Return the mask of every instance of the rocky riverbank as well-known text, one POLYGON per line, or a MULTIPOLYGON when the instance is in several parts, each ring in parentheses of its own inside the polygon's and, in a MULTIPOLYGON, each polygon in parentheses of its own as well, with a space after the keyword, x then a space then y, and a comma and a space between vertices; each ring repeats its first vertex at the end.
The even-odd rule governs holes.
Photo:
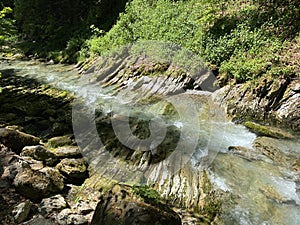
POLYGON ((218 90, 215 94, 215 101, 223 107, 227 114, 228 114, 235 120, 239 122, 244 122, 248 120, 259 122, 265 124, 282 127, 300 133, 300 78, 279 78, 275 79, 271 77, 264 76, 256 80, 244 84, 234 85, 235 86, 228 85, 218 90))
MULTIPOLYGON (((112 224, 145 224, 153 224, 156 220, 156 224, 181 224, 181 220, 186 224, 198 224, 194 217, 184 209, 190 203, 191 199, 185 202, 184 198, 192 198, 187 193, 177 200, 174 195, 171 199, 166 195, 162 196, 151 187, 147 186, 135 186, 116 182, 96 173, 94 169, 83 156, 82 151, 76 146, 72 132, 71 115, 71 104, 73 96, 64 91, 42 84, 33 78, 15 76, 15 70, 1 70, 2 75, 1 82, 2 92, 0 97, 2 106, 0 135, 1 149, 1 205, 4 210, 0 213, 3 224, 112 224), (175 207, 176 212, 170 208, 175 207)), ((215 203, 213 199, 214 191, 204 170, 200 173, 196 171, 194 176, 206 178, 200 180, 196 198, 203 195, 201 199, 191 204, 195 205, 200 201, 203 207, 196 212, 206 212, 197 216, 205 225, 214 219, 219 209, 219 202, 215 203), (211 207, 206 209, 205 205, 211 207)), ((108 122, 109 118, 98 119, 98 124, 101 128, 105 145, 118 159, 131 161, 132 165, 140 165, 145 158, 141 152, 132 153, 129 149, 123 148, 116 138, 108 122)), ((166 158, 170 151, 176 147, 178 136, 178 129, 174 126, 170 126, 166 132, 169 137, 155 155, 147 157, 144 165, 159 162, 166 158)), ((142 121, 136 120, 133 126, 139 136, 145 136, 148 132, 147 124, 142 121)), ((187 172, 181 171, 182 177, 187 172)), ((172 109, 166 106, 167 111, 172 109)), ((189 171, 190 167, 183 169, 189 171)))

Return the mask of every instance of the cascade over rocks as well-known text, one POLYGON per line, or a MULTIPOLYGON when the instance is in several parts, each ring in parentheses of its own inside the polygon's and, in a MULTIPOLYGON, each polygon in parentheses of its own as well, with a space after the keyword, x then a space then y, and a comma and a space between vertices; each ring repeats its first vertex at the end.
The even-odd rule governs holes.
MULTIPOLYGON (((168 125, 166 139, 154 152, 147 149, 130 149, 121 144, 114 133, 111 120, 122 120, 122 116, 116 115, 112 119, 109 115, 96 118, 97 129, 105 147, 98 151, 107 151, 117 160, 144 171, 148 168, 147 183, 152 186, 144 196, 136 193, 131 185, 121 184, 117 181, 103 176, 103 172, 110 171, 115 174, 118 168, 115 163, 99 170, 92 165, 88 165, 83 157, 81 149, 73 145, 74 141, 72 135, 65 135, 70 133, 70 114, 67 100, 61 100, 68 97, 67 93, 57 93, 53 104, 47 104, 46 108, 43 102, 36 105, 18 107, 5 100, 5 111, 10 112, 5 118, 3 127, 12 121, 16 121, 20 115, 26 114, 18 124, 24 124, 25 131, 35 126, 32 133, 42 130, 43 140, 49 141, 44 147, 39 143, 25 143, 15 146, 9 141, 10 135, 5 137, 5 132, 14 132, 12 137, 25 134, 13 129, 3 128, 3 138, 0 142, 21 155, 6 155, 7 159, 5 166, 0 167, 3 181, 3 188, 7 190, 13 186, 21 194, 22 202, 27 201, 22 198, 33 200, 32 206, 28 206, 26 214, 22 219, 27 224, 99 224, 103 225, 122 224, 181 224, 181 219, 170 207, 185 208, 188 213, 197 214, 197 222, 205 224, 223 224, 217 219, 223 203, 230 199, 230 194, 216 188, 211 181, 209 174, 198 165, 188 163, 176 172, 161 169, 167 164, 167 159, 177 145, 180 134, 180 129, 173 125, 168 125), (158 195, 151 196, 156 189, 158 195)), ((213 96, 221 105, 226 106, 227 112, 239 118, 253 118, 257 121, 269 122, 273 125, 279 124, 289 126, 292 130, 297 131, 298 127, 294 126, 299 118, 294 108, 299 106, 299 85, 285 80, 279 82, 266 80, 264 84, 256 88, 245 86, 225 87, 213 96), (241 98, 240 94, 242 88, 244 92, 241 98)), ((110 86, 116 93, 126 86, 139 93, 143 93, 145 98, 156 94, 160 96, 188 89, 201 89, 202 83, 206 80, 194 80, 186 74, 182 73, 173 76, 176 70, 169 64, 153 64, 140 59, 129 68, 126 60, 120 61, 116 71, 108 71, 96 65, 85 74, 93 73, 102 75, 94 78, 94 82, 102 86, 110 86), (148 76, 153 73, 158 74, 171 73, 166 76, 148 76)), ((253 149, 236 146, 228 147, 233 157, 237 156, 250 161, 263 160, 284 166, 290 166, 295 172, 299 171, 299 160, 295 157, 286 157, 286 152, 278 146, 276 140, 268 137, 260 137, 255 140, 253 149)), ((130 119, 132 132, 141 138, 149 136, 149 125, 147 120, 132 116, 130 119)), ((290 199, 281 196, 275 191, 267 187, 260 187, 261 193, 271 200, 282 203, 290 203, 290 199)), ((161 114, 168 116, 176 111, 170 105, 166 105, 161 114)), ((6 91, 16 91, 16 87, 6 87, 6 91)), ((23 88, 24 93, 30 94, 23 88)), ((139 182, 143 179, 133 180, 139 182)), ((151 97, 149 101, 155 100, 151 97)), ((42 89, 38 90, 44 93, 42 89)))

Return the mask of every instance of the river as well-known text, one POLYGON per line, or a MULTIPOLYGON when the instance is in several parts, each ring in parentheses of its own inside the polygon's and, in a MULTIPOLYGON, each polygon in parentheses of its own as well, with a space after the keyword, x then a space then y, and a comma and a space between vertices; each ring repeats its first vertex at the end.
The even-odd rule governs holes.
MULTIPOLYGON (((207 116, 214 106, 206 107, 207 102, 201 101, 196 106, 198 118, 196 125, 201 127, 195 127, 194 120, 186 121, 179 116, 174 120, 165 118, 167 124, 172 124, 182 131, 182 127, 186 127, 190 130, 184 131, 187 136, 184 142, 184 146, 189 149, 187 140, 191 141, 193 153, 188 150, 189 156, 188 162, 195 168, 203 169, 203 155, 211 154, 209 163, 205 166, 215 187, 232 193, 235 197, 233 202, 224 208, 223 217, 226 224, 255 225, 259 224, 272 225, 296 225, 300 224, 300 195, 299 178, 289 165, 280 165, 260 154, 257 159, 248 159, 228 151, 228 146, 241 146, 252 149, 256 136, 243 126, 230 121, 222 114, 207 116), (198 141, 194 143, 195 136, 198 141), (194 130, 196 132, 188 132, 194 130)), ((14 76, 27 77, 63 90, 71 92, 76 96, 85 97, 90 93, 82 87, 82 75, 71 65, 54 65, 32 61, 17 61, 1 60, 0 65, 0 70, 14 70, 14 76)), ((95 97, 100 104, 102 113, 110 113, 118 108, 121 112, 129 109, 123 106, 129 104, 109 87, 105 88, 94 85, 93 93, 98 93, 92 96, 95 103, 95 97)), ((300 156, 300 140, 296 138, 292 140, 275 140, 274 143, 287 158, 289 163, 300 156)), ((160 109, 156 106, 161 103, 157 102, 155 104, 147 105, 130 106, 130 111, 139 115, 155 117, 161 117, 160 109)), ((205 93, 199 92, 192 93, 194 99, 202 99, 205 93)), ((182 99, 176 103, 184 106, 191 103, 182 99)), ((150 173, 145 182, 149 182, 155 180, 150 173)), ((159 126, 159 120, 154 126, 159 126)), ((219 112, 219 108, 213 108, 219 112)))

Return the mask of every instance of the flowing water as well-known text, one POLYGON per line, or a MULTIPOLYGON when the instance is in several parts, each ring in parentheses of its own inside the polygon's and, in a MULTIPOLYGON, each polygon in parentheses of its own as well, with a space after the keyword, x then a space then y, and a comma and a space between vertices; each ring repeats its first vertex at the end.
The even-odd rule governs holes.
MULTIPOLYGON (((234 202, 224 209, 224 217, 227 224, 233 224, 252 225, 261 224, 296 225, 300 224, 300 194, 299 179, 291 168, 291 166, 284 166, 278 165, 268 158, 263 156, 258 160, 249 160, 233 154, 228 151, 228 146, 242 146, 252 149, 252 144, 256 137, 256 135, 248 131, 245 127, 233 123, 229 121, 224 117, 220 118, 213 115, 208 117, 203 116, 199 117, 199 124, 202 126, 198 133, 200 136, 199 142, 206 139, 205 145, 218 154, 214 155, 208 167, 209 175, 216 187, 235 194, 234 202)), ((41 82, 58 88, 64 90, 72 92, 76 95, 83 96, 90 95, 84 89, 82 85, 81 75, 75 70, 73 66, 57 65, 52 65, 41 63, 34 61, 0 61, 0 71, 9 70, 14 70, 14 76, 19 76, 33 78, 41 82)), ((126 101, 117 97, 109 88, 99 88, 91 95, 100 99, 102 107, 102 112, 110 113, 112 105, 126 105, 126 101)), ((300 142, 298 138, 290 141, 286 140, 281 140, 276 142, 281 151, 292 160, 300 157, 300 142)), ((205 153, 203 149, 199 143, 190 162, 196 166, 205 153)), ((132 109, 138 112, 151 113, 152 117, 157 111, 155 106, 132 109)), ((186 126, 185 121, 180 120, 180 117, 173 121, 167 121, 180 128, 186 126)), ((201 98, 204 94, 200 92, 194 95, 194 98, 201 98)), ((200 111, 206 108, 202 105, 196 109, 200 111)), ((182 99, 180 104, 185 105, 186 103, 182 99)), ((203 115, 208 114, 204 111, 203 115)))

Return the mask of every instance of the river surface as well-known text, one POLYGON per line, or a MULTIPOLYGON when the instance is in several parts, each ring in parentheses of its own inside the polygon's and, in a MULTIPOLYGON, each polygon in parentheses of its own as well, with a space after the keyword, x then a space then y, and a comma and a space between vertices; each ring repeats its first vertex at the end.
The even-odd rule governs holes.
MULTIPOLYGON (((299 179, 296 173, 288 166, 280 166, 267 157, 263 157, 258 160, 249 160, 233 154, 228 151, 228 146, 243 146, 251 149, 256 136, 241 125, 235 124, 227 120, 225 116, 220 119, 213 116, 206 117, 202 115, 199 119, 200 128, 199 133, 200 137, 199 142, 205 140, 202 144, 198 144, 192 155, 191 163, 196 167, 205 153, 205 148, 201 145, 208 145, 216 154, 212 157, 207 169, 210 177, 216 187, 234 194, 234 203, 224 209, 224 216, 226 224, 256 225, 260 224, 271 225, 300 225, 300 194, 299 179)), ((42 83, 48 84, 60 89, 72 92, 76 95, 81 96, 85 96, 90 93, 85 91, 82 84, 81 76, 73 66, 59 65, 53 65, 42 63, 35 61, 0 61, 0 70, 14 70, 14 76, 21 76, 35 79, 42 83)), ((112 105, 126 105, 126 103, 108 88, 100 88, 93 91, 93 98, 98 97, 101 102, 102 111, 109 113, 111 109, 112 105)), ((300 157, 300 142, 298 138, 293 140, 281 140, 276 142, 281 151, 292 160, 300 157)), ((138 107, 133 110, 145 112, 149 111, 153 117, 157 111, 155 107, 138 107)), ((185 122, 178 118, 171 122, 179 128, 185 126, 185 122)), ((194 93, 195 98, 200 98, 204 93, 194 93)), ((201 105, 197 110, 204 110, 205 106, 201 105)), ((184 105, 187 103, 180 100, 180 104, 184 105)))

